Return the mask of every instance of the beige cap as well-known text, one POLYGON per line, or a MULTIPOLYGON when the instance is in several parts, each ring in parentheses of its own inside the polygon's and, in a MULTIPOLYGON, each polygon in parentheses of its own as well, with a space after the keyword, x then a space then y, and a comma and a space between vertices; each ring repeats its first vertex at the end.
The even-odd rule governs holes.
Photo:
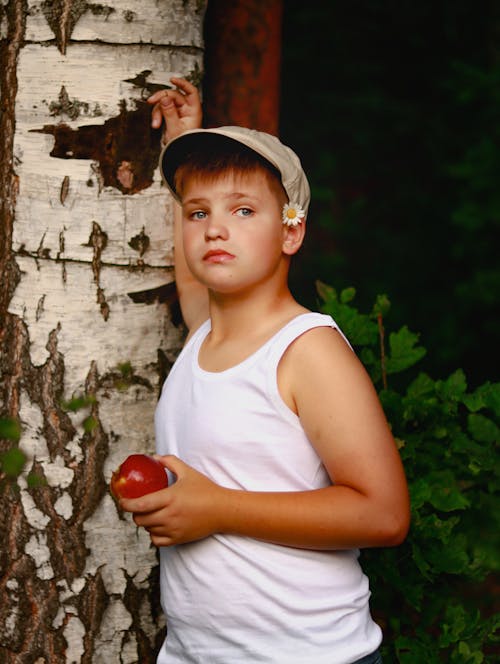
POLYGON ((244 145, 263 157, 280 172, 282 183, 290 202, 301 207, 307 215, 310 198, 310 190, 308 182, 298 157, 290 148, 282 144, 275 136, 262 132, 238 126, 225 126, 216 128, 188 130, 170 141, 161 152, 159 163, 160 171, 165 182, 176 199, 180 200, 175 188, 175 173, 177 169, 183 162, 189 151, 188 147, 194 145, 206 135, 218 135, 244 145))

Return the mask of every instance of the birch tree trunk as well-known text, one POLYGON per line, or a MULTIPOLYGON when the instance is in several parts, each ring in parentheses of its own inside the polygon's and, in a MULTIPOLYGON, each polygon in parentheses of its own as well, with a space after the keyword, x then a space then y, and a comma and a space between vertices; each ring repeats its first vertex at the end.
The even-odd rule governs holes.
POLYGON ((173 289, 171 203, 156 168, 160 146, 159 132, 150 129, 150 110, 144 99, 176 73, 198 81, 202 60, 203 0, 109 0, 105 5, 77 0, 5 0, 1 3, 0 230, 0 387, 2 415, 20 419, 22 433, 20 447, 30 460, 18 483, 0 483, 0 659, 1 663, 152 663, 164 632, 158 598, 156 553, 145 532, 137 531, 129 517, 119 513, 107 488, 112 471, 130 453, 154 450, 153 414, 161 384, 180 346, 183 329, 168 301, 173 289), (38 479, 38 486, 29 486, 28 471, 38 479))

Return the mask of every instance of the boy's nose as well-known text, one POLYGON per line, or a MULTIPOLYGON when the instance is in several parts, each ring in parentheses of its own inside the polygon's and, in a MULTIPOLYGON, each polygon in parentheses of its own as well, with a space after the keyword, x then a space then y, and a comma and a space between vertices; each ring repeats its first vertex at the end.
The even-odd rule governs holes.
POLYGON ((205 240, 223 239, 227 239, 228 237, 227 227, 222 223, 212 218, 208 220, 205 230, 205 240))

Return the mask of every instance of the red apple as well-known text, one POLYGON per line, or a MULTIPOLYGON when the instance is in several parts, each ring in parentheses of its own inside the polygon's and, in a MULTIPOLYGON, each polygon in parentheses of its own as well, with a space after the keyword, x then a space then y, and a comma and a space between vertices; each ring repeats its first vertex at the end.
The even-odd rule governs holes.
POLYGON ((116 499, 125 498, 137 498, 149 493, 155 492, 168 486, 168 481, 165 469, 161 463, 151 456, 143 454, 133 454, 126 459, 112 475, 110 486, 111 493, 116 499))

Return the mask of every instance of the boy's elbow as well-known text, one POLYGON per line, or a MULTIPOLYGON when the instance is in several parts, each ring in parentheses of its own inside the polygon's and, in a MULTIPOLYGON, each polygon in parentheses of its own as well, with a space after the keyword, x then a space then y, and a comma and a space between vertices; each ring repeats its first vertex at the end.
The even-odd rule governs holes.
POLYGON ((410 520, 409 519, 405 520, 398 524, 396 526, 389 534, 388 540, 385 546, 392 547, 401 545, 405 540, 408 534, 410 525, 410 520))
POLYGON ((398 546, 404 542, 408 534, 410 526, 410 512, 409 507, 398 510, 396 510, 386 513, 383 526, 380 531, 380 537, 379 546, 388 547, 398 546))

